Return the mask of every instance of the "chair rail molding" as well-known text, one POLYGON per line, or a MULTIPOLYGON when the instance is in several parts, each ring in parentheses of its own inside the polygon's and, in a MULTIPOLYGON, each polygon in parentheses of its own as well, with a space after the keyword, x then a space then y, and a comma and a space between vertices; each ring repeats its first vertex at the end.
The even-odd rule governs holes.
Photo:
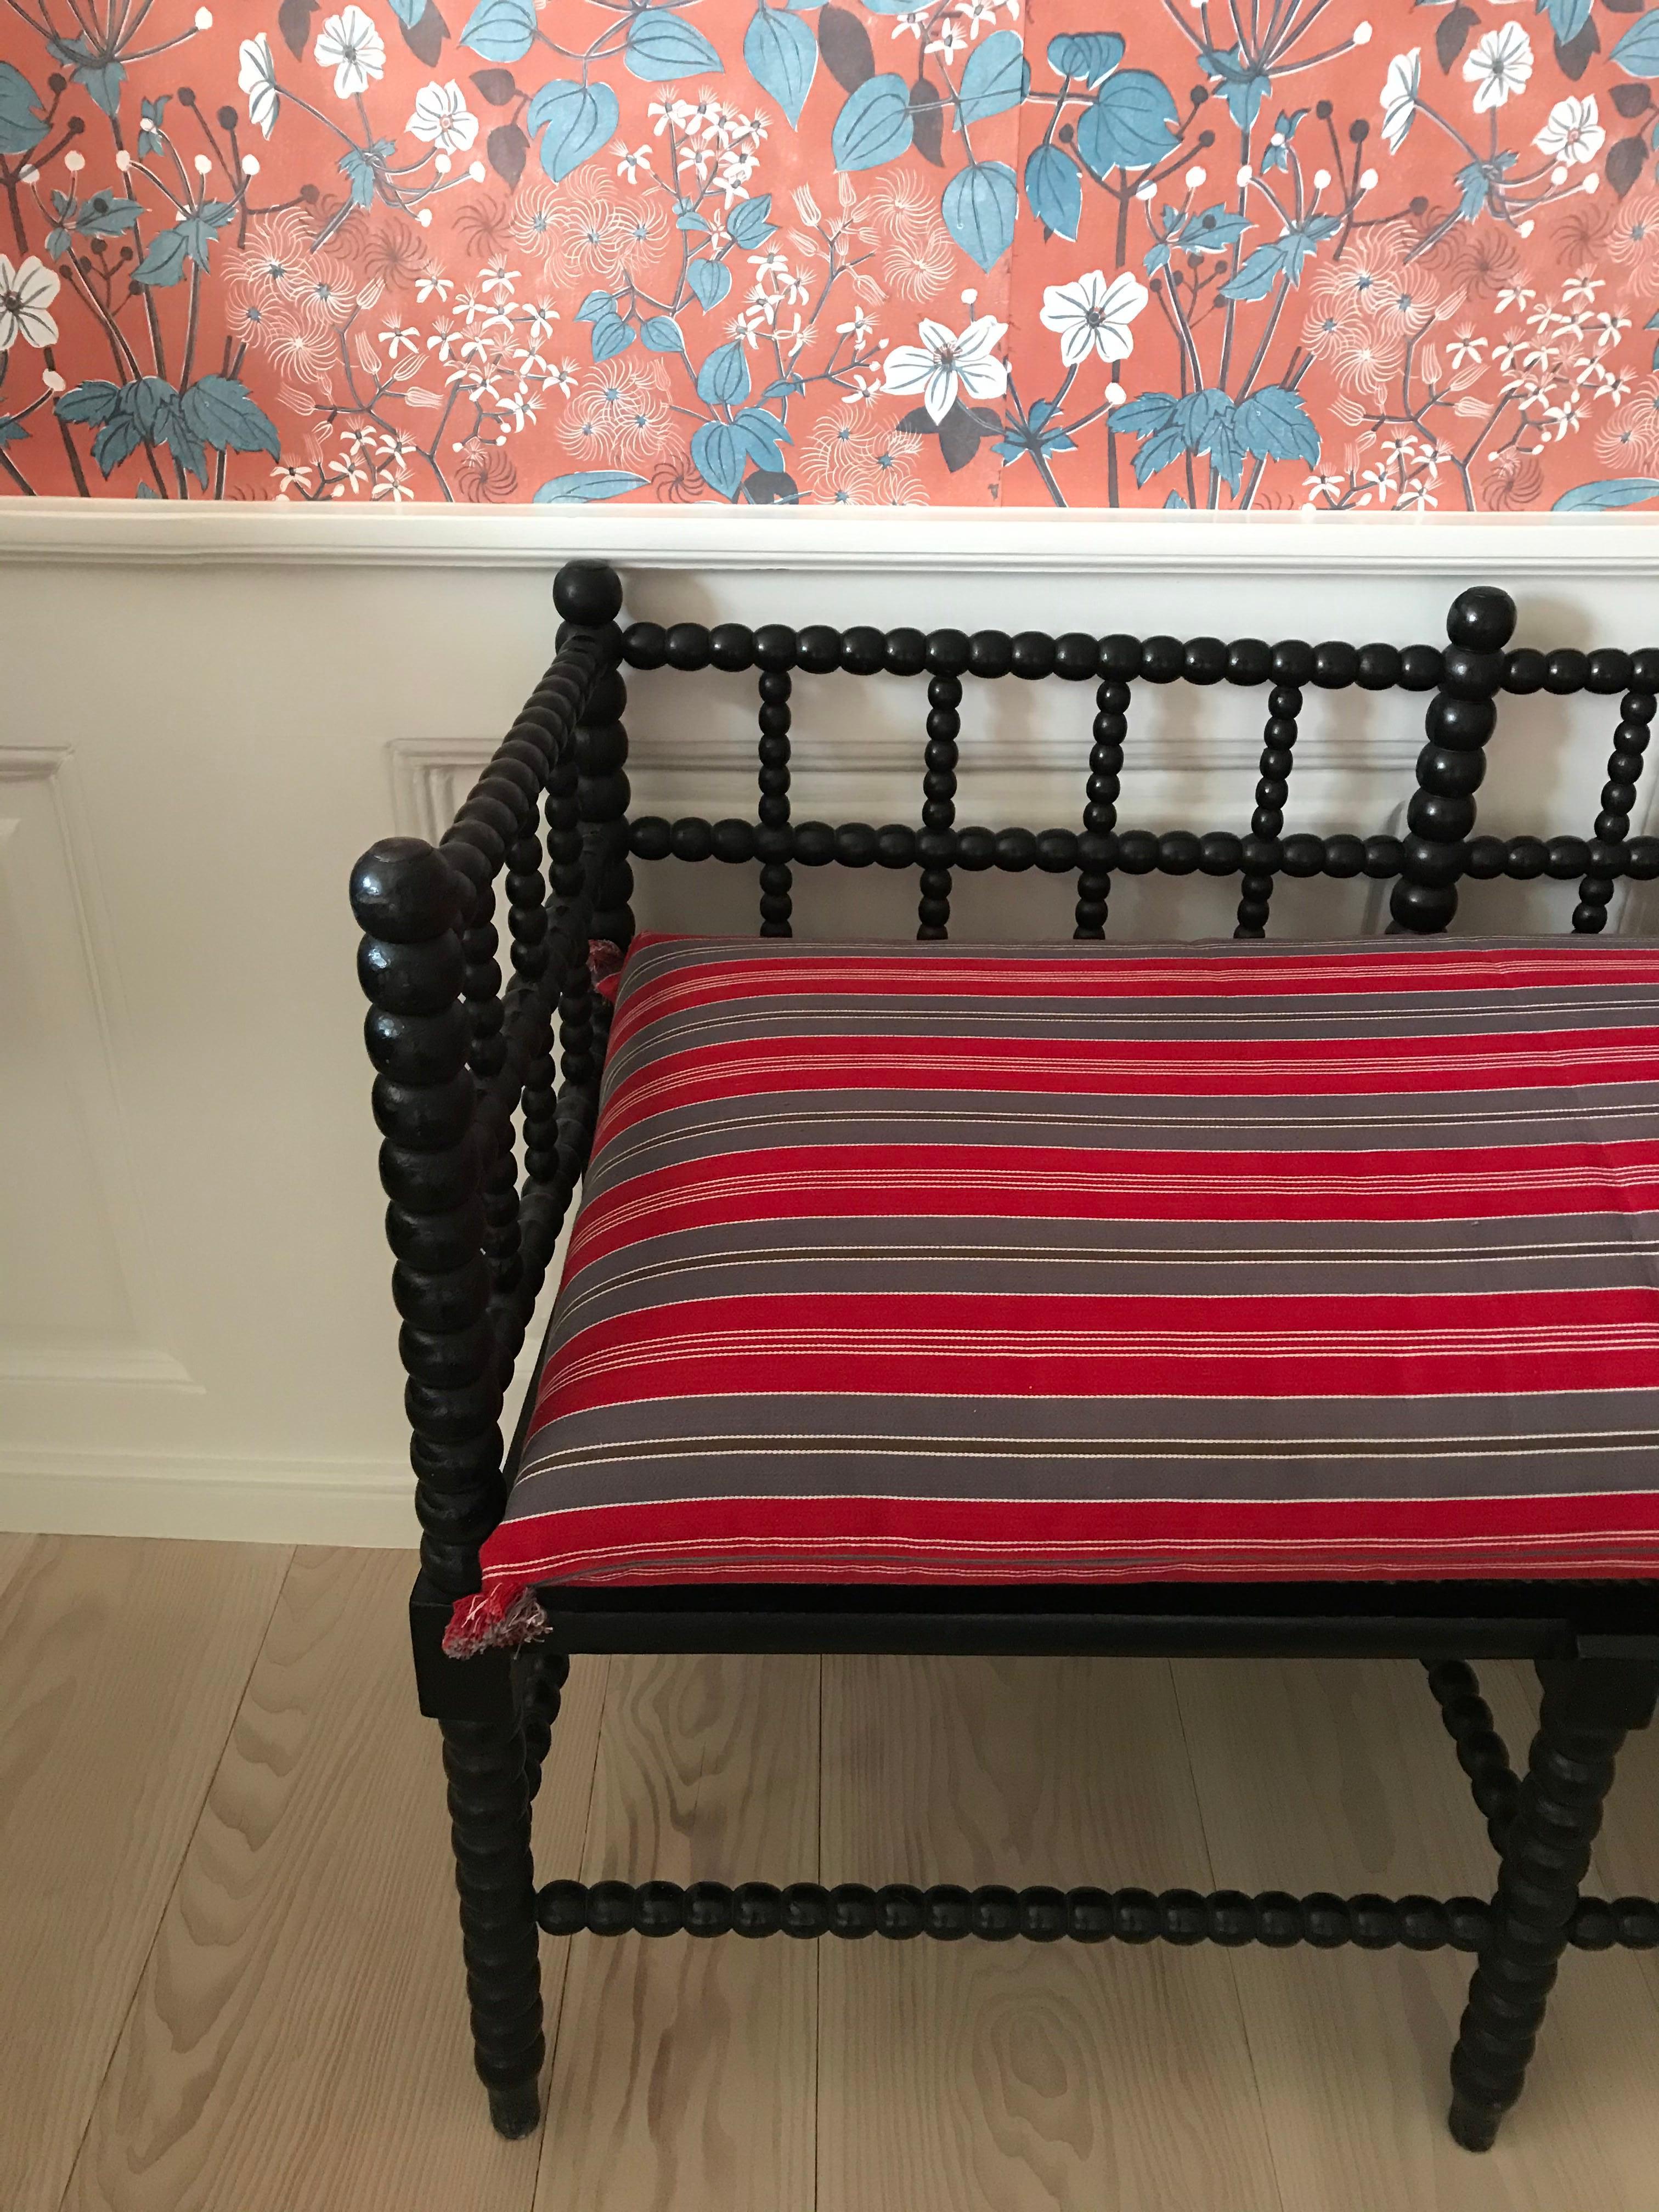
POLYGON ((583 507, 479 508, 421 503, 398 507, 246 502, 182 504, 0 499, 0 562, 233 566, 444 567, 549 570, 564 559, 588 558, 653 569, 885 573, 937 571, 1208 579, 1246 574, 1314 579, 1381 574, 1545 582, 1659 574, 1659 536, 1650 517, 1198 515, 1111 511, 783 508, 746 510, 583 507))

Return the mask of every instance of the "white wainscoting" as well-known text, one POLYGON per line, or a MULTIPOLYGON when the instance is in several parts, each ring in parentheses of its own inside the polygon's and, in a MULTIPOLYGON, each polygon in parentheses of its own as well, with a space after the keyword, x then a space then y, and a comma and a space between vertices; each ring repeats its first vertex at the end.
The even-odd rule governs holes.
MULTIPOLYGON (((1646 520, 1418 522, 927 513, 368 510, 0 501, 0 1526, 332 1541, 404 1541, 414 1533, 345 879, 356 853, 388 829, 432 835, 550 657, 553 568, 573 556, 616 560, 637 617, 1435 639, 1463 583, 1504 582, 1520 602, 1523 642, 1638 645, 1659 637, 1659 536, 1646 520)), ((1136 699, 1121 814, 1133 826, 1243 827, 1249 815, 1261 696, 1176 689, 1136 699)), ((836 677, 796 684, 796 816, 915 819, 922 704, 915 685, 836 677)), ((969 686, 959 818, 1042 825, 1076 820, 1089 738, 1086 686, 969 686)), ((752 683, 657 673, 633 681, 634 784, 641 809, 723 815, 753 806, 752 683)), ((1287 826, 1323 831, 1396 826, 1420 736, 1422 701, 1310 694, 1287 826)), ((1583 831, 1594 815, 1616 702, 1506 702, 1481 807, 1483 828, 1583 831)), ((753 927, 753 871, 668 865, 645 872, 636 908, 651 926, 753 927)), ((912 877, 798 875, 802 932, 908 934, 915 925, 912 877)), ((963 935, 1069 933, 1070 879, 959 878, 954 925, 963 935)), ((1114 886, 1113 931, 1190 937, 1231 928, 1233 885, 1144 879, 1114 886)), ((1282 884, 1273 915, 1286 932, 1357 931, 1381 921, 1375 886, 1282 884)), ((1571 886, 1466 890, 1467 917, 1494 927, 1560 925, 1571 886)))

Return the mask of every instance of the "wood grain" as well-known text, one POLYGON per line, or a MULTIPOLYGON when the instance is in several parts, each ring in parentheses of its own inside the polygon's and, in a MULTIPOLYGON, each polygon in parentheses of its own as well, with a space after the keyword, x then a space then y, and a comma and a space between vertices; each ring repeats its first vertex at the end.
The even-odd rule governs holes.
MULTIPOLYGON (((1126 2212, 1270 2212, 1279 2203, 1227 1954, 1213 1950, 917 1942, 822 1946, 818 2202, 823 2212, 957 2212, 960 2207, 1126 2212)), ((823 1878, 1209 1886, 1209 1865, 1165 1663, 858 1659, 824 1662, 823 1878)))
MULTIPOLYGON (((1327 2212, 1333 2203, 1447 2208, 1447 2212, 1652 2212, 1654 2192, 1656 2018, 1638 1967, 1628 1954, 1570 1958, 1564 1967, 1524 2098, 1490 2154, 1462 2152, 1444 2130, 1448 2063, 1472 1964, 1458 1954, 1249 1951, 1234 1956, 1285 2212, 1327 2212)), ((1244 1888, 1489 1893, 1495 1863, 1419 1668, 1403 1662, 1186 1662, 1174 1670, 1206 1830, 1224 1884, 1244 1888)))
POLYGON ((0 1531, 0 1595, 20 1573, 39 1539, 32 1535, 0 1531))
MULTIPOLYGON (((574 1938, 535 2205, 548 2212, 804 2212, 811 2204, 817 1944, 766 1942, 574 1938)), ((819 1666, 816 1659, 613 1659, 583 1879, 811 1879, 817 1870, 819 1666)))
POLYGON ((0 1539, 0 2047, 6 2096, 0 2136, 0 2203, 9 2212, 54 2212, 280 1589, 289 1554, 283 1549, 42 1537, 0 1539))
MULTIPOLYGON (((405 1605, 413 1560, 398 1553, 302 1552, 295 1557, 64 2200, 69 2212, 528 2212, 534 2185, 534 2148, 495 2137, 471 2063, 437 1730, 417 1714, 409 1670, 405 1605)), ((566 1863, 580 1848, 591 1786, 603 1667, 575 1668, 542 1787, 539 1826, 550 1857, 566 1863)))

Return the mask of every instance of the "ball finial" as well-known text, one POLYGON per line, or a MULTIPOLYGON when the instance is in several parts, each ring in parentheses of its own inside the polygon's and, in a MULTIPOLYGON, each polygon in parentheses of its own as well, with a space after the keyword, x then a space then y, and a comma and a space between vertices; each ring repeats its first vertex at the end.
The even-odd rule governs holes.
POLYGON ((392 944, 417 944, 440 937, 458 916, 465 885, 441 853, 418 839, 392 837, 382 840, 363 854, 353 869, 350 882, 351 905, 358 924, 368 935, 392 944))
POLYGON ((1492 586, 1476 586, 1457 595, 1448 614, 1447 632, 1452 644, 1479 652, 1498 652, 1508 643, 1516 626, 1516 611, 1513 599, 1504 591, 1492 586))
POLYGON ((622 606, 622 586, 616 571, 604 563, 571 562, 561 568, 554 581, 553 596, 556 611, 564 620, 586 627, 596 628, 615 620, 622 606))

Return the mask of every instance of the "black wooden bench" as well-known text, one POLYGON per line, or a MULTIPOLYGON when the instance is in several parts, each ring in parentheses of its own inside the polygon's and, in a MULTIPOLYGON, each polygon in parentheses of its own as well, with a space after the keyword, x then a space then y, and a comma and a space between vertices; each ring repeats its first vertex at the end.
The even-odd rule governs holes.
POLYGON ((796 869, 830 866, 915 871, 919 940, 943 946, 957 871, 1040 872, 1075 877, 1079 944, 1103 940, 1112 878, 1153 872, 1238 878, 1237 939, 1263 938, 1281 877, 1389 880, 1393 933, 1432 950, 1455 916, 1462 879, 1576 881, 1572 932, 1595 939, 1620 882, 1659 878, 1659 840, 1631 836, 1632 811, 1659 687, 1659 651, 1511 649, 1516 611, 1501 590, 1468 590, 1451 606, 1445 647, 859 628, 619 623, 623 588, 609 568, 577 563, 556 578, 557 655, 439 847, 392 838, 366 854, 351 879, 379 1125, 422 1544, 410 1615, 422 1709, 442 1725, 478 2070, 501 2133, 533 2129, 543 2056, 537 1934, 836 1936, 1462 1948, 1478 1960, 1452 2069, 1451 2130, 1468 2148, 1486 2148, 1516 2096, 1564 1948, 1659 1945, 1659 1905, 1580 1894, 1622 1735, 1649 1722, 1659 1686, 1659 1586, 1641 1570, 1465 1576, 972 1580, 556 1577, 532 1594, 533 1639, 453 1657, 443 1648, 454 1607, 480 1590, 480 1550, 501 1526, 530 1425, 530 1400, 504 1451, 502 1401, 593 1139, 612 1007, 589 967, 591 943, 630 944, 632 864, 660 860, 758 865, 760 937, 788 938, 796 869), (1479 1899, 890 1885, 534 1881, 530 1814, 571 1652, 1388 1655, 1420 1659, 1499 1857, 1493 1895, 1479 1899), (923 796, 919 825, 795 821, 790 807, 790 714, 794 678, 837 671, 927 680, 923 796), (629 817, 623 669, 756 671, 760 704, 756 819, 629 817), (1119 781, 1136 686, 1182 683, 1266 690, 1267 725, 1248 830, 1119 828, 1119 781), (1092 686, 1095 715, 1085 803, 1072 826, 984 829, 956 823, 957 741, 964 683, 1014 678, 1092 686), (1420 692, 1427 725, 1403 836, 1284 835, 1286 791, 1306 690, 1420 692), (1475 800, 1503 696, 1540 692, 1620 701, 1601 806, 1588 836, 1477 836, 1475 800), (1484 1656, 1534 1660, 1543 1684, 1542 1719, 1525 1777, 1516 1778, 1468 1662, 1484 1656), (510 981, 496 959, 503 890, 510 981))

